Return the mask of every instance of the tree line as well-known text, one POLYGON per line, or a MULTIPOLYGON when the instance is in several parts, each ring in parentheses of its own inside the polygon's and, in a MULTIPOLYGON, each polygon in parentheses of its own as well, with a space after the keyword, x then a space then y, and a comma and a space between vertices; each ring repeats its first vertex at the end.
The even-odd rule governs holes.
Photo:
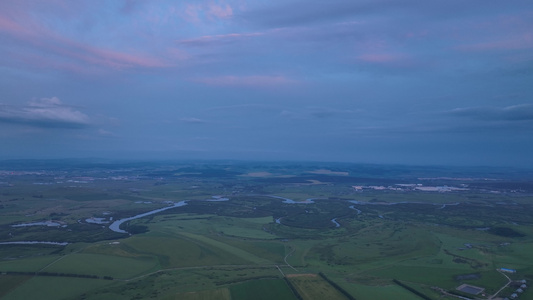
POLYGON ((114 278, 110 276, 103 276, 101 277, 96 275, 80 274, 67 273, 47 272, 27 272, 13 271, 10 271, 6 272, 0 272, 1 273, 7 275, 12 275, 33 276, 42 276, 63 277, 83 278, 88 279, 95 279, 114 280, 114 278))

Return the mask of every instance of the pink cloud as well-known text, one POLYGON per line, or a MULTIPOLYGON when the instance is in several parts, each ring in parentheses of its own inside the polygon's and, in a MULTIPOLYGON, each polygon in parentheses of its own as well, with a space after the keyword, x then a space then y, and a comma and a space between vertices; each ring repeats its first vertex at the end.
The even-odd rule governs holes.
POLYGON ((122 52, 96 48, 84 45, 75 45, 74 52, 66 51, 69 56, 79 59, 86 62, 119 69, 124 68, 136 67, 155 68, 168 67, 169 65, 161 60, 156 58, 135 54, 126 53, 122 52), (76 52, 79 50, 83 51, 80 53, 76 52))
POLYGON ((494 51, 503 50, 524 50, 533 49, 533 30, 531 29, 533 24, 533 11, 523 11, 523 12, 511 14, 503 14, 480 21, 465 22, 461 27, 456 29, 458 34, 455 37, 459 42, 453 49, 461 51, 472 52, 494 51))
POLYGON ((184 12, 186 20, 193 23, 198 23, 200 22, 200 18, 199 14, 200 8, 198 5, 188 4, 186 7, 184 12))
POLYGON ((32 31, 22 26, 18 23, 13 21, 14 20, 9 19, 4 16, 0 15, 0 32, 8 33, 9 34, 18 36, 31 34, 32 31))
MULTIPOLYGON (((169 63, 161 59, 137 53, 130 53, 108 49, 101 48, 79 42, 62 36, 41 26, 35 26, 33 21, 28 15, 22 15, 15 21, 0 14, 0 32, 16 40, 20 43, 31 46, 30 51, 40 54, 36 56, 42 56, 42 51, 52 55, 46 55, 48 62, 39 62, 37 66, 45 64, 58 66, 69 65, 68 69, 73 70, 72 63, 77 64, 82 68, 84 64, 91 64, 91 67, 98 66, 116 69, 120 69, 137 67, 146 68, 157 68, 168 67, 169 63), (65 63, 65 59, 71 60, 71 63, 65 63)), ((30 62, 35 60, 25 60, 23 61, 30 62)), ((15 57, 22 57, 16 53, 15 57)))
POLYGON ((260 75, 246 76, 234 76, 229 75, 229 76, 210 77, 202 78, 198 78, 193 81, 214 86, 233 86, 256 87, 267 87, 285 85, 289 85, 293 84, 298 83, 298 81, 282 76, 264 76, 260 75))
POLYGON ((518 36, 510 38, 507 37, 500 40, 488 42, 457 46, 455 49, 465 51, 479 51, 502 50, 512 50, 533 49, 533 33, 525 33, 525 34, 518 36))
POLYGON ((224 18, 228 18, 232 17, 233 13, 233 11, 231 7, 227 4, 223 6, 211 3, 208 8, 208 10, 207 14, 212 17, 224 18))
POLYGON ((14 52, 9 54, 9 61, 4 61, 1 63, 15 67, 20 67, 16 65, 21 63, 27 66, 31 66, 33 68, 51 69, 58 70, 62 70, 73 73, 80 74, 90 74, 94 75, 98 74, 96 66, 86 65, 82 65, 82 64, 70 61, 67 61, 51 57, 43 57, 42 54, 28 53, 18 52, 14 52))
POLYGON ((211 2, 207 4, 198 3, 192 4, 186 4, 183 14, 186 20, 192 23, 200 24, 207 19, 207 21, 211 21, 219 19, 230 19, 233 15, 233 8, 228 4, 222 3, 218 4, 218 3, 211 2))

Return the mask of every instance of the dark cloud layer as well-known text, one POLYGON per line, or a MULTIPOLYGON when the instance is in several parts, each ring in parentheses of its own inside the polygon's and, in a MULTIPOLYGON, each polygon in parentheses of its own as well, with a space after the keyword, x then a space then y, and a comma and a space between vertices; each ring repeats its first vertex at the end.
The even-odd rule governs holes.
POLYGON ((10 106, 6 105, 0 106, 0 122, 20 124, 40 127, 61 128, 80 128, 88 126, 90 123, 89 117, 85 114, 69 106, 64 105, 58 98, 55 97, 51 98, 44 98, 30 102, 28 105, 22 106, 10 106))

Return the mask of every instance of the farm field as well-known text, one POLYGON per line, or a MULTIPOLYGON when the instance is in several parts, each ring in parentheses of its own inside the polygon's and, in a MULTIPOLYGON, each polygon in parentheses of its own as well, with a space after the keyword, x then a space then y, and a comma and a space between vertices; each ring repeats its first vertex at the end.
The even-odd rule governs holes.
MULTIPOLYGON (((102 165, 98 167, 55 164, 35 170, 31 165, 9 162, 0 167, 0 206, 0 298, 5 299, 183 299, 296 299, 389 299, 393 294, 396 299, 454 299, 450 294, 463 283, 485 288, 485 296, 475 296, 485 300, 509 282, 499 268, 515 269, 516 273, 506 275, 513 281, 533 282, 533 261, 529 258, 533 248, 533 191, 529 173, 507 179, 499 172, 481 174, 475 170, 461 170, 461 180, 450 179, 446 170, 396 169, 392 175, 376 166, 265 164, 149 163, 133 165, 102 165), (429 192, 415 189, 421 186, 441 187, 444 192, 429 192), (113 222, 126 218, 117 231, 112 229, 113 222), (184 205, 169 207, 184 200, 184 205)), ((509 296, 514 290, 510 286, 498 295, 509 296)))

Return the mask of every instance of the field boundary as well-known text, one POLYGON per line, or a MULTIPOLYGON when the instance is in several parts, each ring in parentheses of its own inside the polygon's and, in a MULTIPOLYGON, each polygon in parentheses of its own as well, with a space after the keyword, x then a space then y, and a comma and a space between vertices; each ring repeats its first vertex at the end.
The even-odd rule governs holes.
POLYGON ((433 300, 433 299, 420 292, 413 288, 403 283, 396 279, 392 279, 394 280, 392 281, 401 287, 409 291, 425 300, 433 300))
POLYGON ((318 275, 331 285, 345 296, 350 300, 356 300, 354 297, 341 287, 336 283, 328 278, 323 272, 319 272, 318 275))

